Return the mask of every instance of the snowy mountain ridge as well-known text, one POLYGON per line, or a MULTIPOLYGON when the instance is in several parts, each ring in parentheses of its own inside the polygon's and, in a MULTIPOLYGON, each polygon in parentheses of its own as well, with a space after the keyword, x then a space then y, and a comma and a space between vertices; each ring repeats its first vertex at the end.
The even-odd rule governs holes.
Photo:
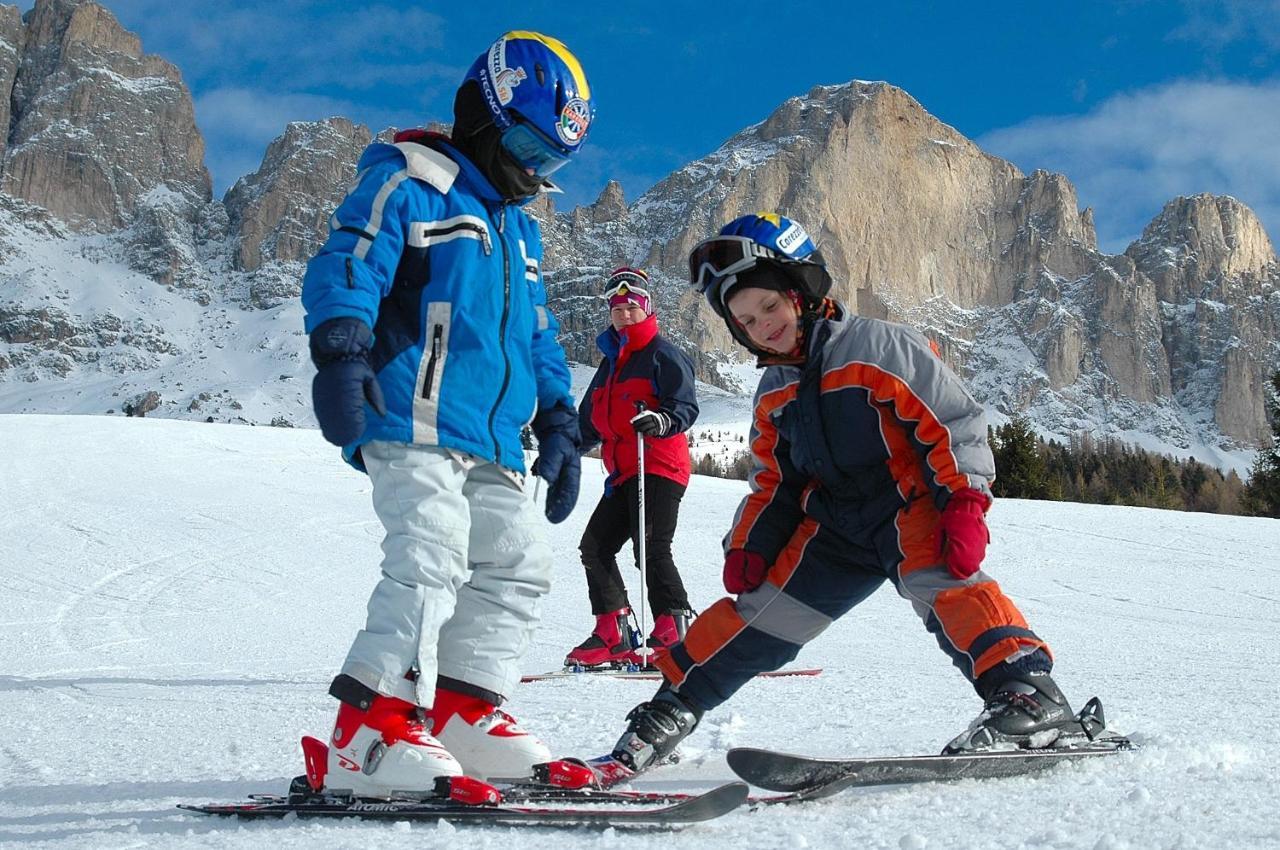
MULTIPOLYGON (((1045 436, 1106 435, 1241 471, 1270 436, 1260 386, 1280 362, 1280 268, 1273 245, 1251 211, 1233 199, 1203 195, 1172 200, 1124 255, 1099 253, 1090 210, 1080 211, 1070 181, 1042 171, 1026 176, 931 116, 910 95, 885 82, 857 82, 812 88, 626 204, 621 185, 610 183, 595 204, 559 213, 546 198, 529 205, 545 229, 547 288, 572 360, 596 363, 594 339, 605 320, 597 292, 602 275, 617 263, 644 265, 653 275, 664 331, 692 355, 701 380, 738 394, 750 394, 754 378, 725 330, 684 282, 687 250, 737 214, 775 208, 803 222, 821 245, 836 279, 836 294, 860 314, 913 323, 935 338, 996 421, 1024 412, 1045 436)), ((126 409, 167 417, 310 426, 309 379, 298 294, 303 262, 314 252, 372 134, 344 118, 289 124, 268 149, 259 170, 240 179, 221 201, 211 198, 188 94, 175 67, 152 55, 103 8, 86 0, 39 0, 26 16, 0 6, 0 80, 9 130, 0 186, 0 411, 102 413, 126 409), (112 104, 109 118, 79 107, 85 102, 112 104)))

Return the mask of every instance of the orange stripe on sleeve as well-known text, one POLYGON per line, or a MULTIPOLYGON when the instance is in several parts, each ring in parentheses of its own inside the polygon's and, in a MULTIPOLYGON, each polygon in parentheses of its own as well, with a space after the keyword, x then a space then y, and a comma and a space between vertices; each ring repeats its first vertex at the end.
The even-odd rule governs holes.
POLYGON ((757 403, 754 416, 757 436, 752 443, 751 450, 759 468, 754 477, 755 490, 749 495, 738 521, 730 535, 729 548, 743 548, 756 521, 773 499, 783 477, 775 455, 779 440, 778 432, 772 421, 772 413, 796 398, 798 383, 793 383, 762 396, 757 403))
POLYGON ((766 580, 778 588, 784 587, 800 563, 806 547, 819 530, 819 523, 813 519, 806 517, 797 528, 767 573, 766 580))

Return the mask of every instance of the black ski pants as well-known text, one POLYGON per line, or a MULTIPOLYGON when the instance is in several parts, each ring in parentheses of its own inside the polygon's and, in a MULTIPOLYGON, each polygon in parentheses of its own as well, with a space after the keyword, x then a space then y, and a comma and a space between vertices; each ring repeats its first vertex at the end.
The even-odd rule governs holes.
MULTIPOLYGON (((580 544, 581 559, 585 569, 593 615, 605 614, 629 606, 627 591, 615 557, 628 539, 632 541, 633 556, 639 564, 638 538, 636 531, 638 516, 638 476, 633 476, 602 497, 589 520, 580 544)), ((674 562, 671 549, 678 518, 679 504, 687 487, 665 477, 649 474, 645 476, 645 529, 648 601, 654 615, 690 610, 687 594, 674 562)))

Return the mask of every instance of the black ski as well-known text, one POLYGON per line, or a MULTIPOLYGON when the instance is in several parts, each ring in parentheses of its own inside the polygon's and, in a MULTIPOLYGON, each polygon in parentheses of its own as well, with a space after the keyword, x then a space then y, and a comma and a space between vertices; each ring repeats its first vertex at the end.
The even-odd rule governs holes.
MULTIPOLYGON (((1108 732, 1101 703, 1095 696, 1074 718, 1078 728, 1062 731, 1052 747, 999 750, 992 749, 964 751, 934 755, 842 759, 803 756, 750 748, 731 749, 727 755, 727 763, 739 777, 761 788, 790 793, 797 799, 825 797, 850 787, 1018 776, 1047 769, 1067 761, 1075 761, 1109 755, 1133 749, 1134 745, 1127 738, 1108 732)), ((779 797, 771 802, 789 802, 779 797)))
POLYGON ((517 802, 505 802, 494 805, 473 805, 442 798, 390 800, 320 795, 301 801, 296 797, 255 797, 246 802, 231 804, 179 805, 183 809, 207 814, 253 818, 282 818, 290 815, 318 818, 355 818, 398 821, 405 820, 491 823, 498 825, 588 826, 605 827, 617 826, 662 827, 710 820, 734 810, 747 801, 748 789, 743 782, 730 782, 704 793, 681 798, 672 794, 676 802, 653 804, 634 795, 618 792, 567 793, 562 789, 514 788, 512 796, 517 802), (610 805, 626 804, 621 808, 595 807, 610 805), (562 800, 574 805, 558 806, 562 800), (534 803, 553 803, 555 807, 534 803))
POLYGON ((948 755, 899 756, 848 759, 809 757, 751 748, 734 748, 727 753, 727 763, 740 778, 758 787, 797 795, 797 800, 828 796, 850 787, 1006 777, 1028 774, 1064 763, 1110 755, 1133 748, 1125 738, 1113 738, 1069 748, 1052 749, 986 751, 948 755))

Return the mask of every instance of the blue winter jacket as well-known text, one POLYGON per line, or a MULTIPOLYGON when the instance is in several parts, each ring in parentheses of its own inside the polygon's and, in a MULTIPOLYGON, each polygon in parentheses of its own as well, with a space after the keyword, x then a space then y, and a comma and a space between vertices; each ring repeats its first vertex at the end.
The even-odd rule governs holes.
POLYGON ((539 411, 573 404, 564 352, 556 340, 559 325, 548 310, 540 268, 542 245, 539 227, 514 203, 504 201, 480 171, 440 136, 413 133, 413 140, 370 144, 361 157, 355 184, 330 220, 330 234, 324 246, 308 264, 302 289, 307 334, 332 317, 356 317, 368 323, 376 335, 370 358, 386 399, 387 415, 381 418, 366 404, 367 425, 361 438, 343 449, 344 457, 360 469, 359 447, 367 441, 384 440, 455 448, 524 473, 520 431, 539 411))

